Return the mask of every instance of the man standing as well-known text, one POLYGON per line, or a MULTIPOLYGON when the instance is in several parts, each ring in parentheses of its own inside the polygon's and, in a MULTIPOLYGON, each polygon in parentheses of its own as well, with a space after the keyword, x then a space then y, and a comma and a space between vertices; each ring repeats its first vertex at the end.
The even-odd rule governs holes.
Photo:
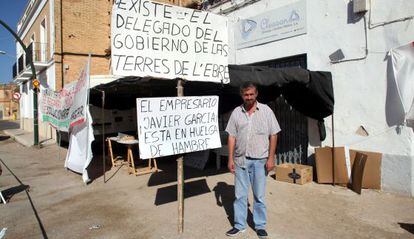
POLYGON ((251 82, 245 82, 240 88, 240 93, 244 103, 233 110, 226 129, 229 135, 228 140, 229 156, 228 167, 231 173, 235 174, 235 190, 234 213, 234 227, 225 234, 228 236, 235 236, 245 231, 247 218, 249 185, 251 185, 254 196, 253 209, 253 219, 257 235, 261 238, 266 238, 268 234, 265 229, 266 225, 266 214, 265 197, 266 177, 267 173, 273 169, 275 164, 275 153, 277 141, 277 134, 280 130, 280 127, 273 112, 267 105, 257 102, 258 91, 256 85, 251 82))

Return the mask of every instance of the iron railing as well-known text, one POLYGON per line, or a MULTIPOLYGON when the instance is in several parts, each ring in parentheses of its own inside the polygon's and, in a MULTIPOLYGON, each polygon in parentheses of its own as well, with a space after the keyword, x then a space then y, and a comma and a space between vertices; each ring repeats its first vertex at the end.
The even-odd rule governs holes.
MULTIPOLYGON (((277 164, 284 163, 292 163, 309 164, 307 155, 309 138, 308 140, 308 124, 307 117, 290 106, 282 95, 272 102, 269 102, 274 112, 282 130, 279 135, 277 150, 277 164)), ((305 69, 307 68, 307 57, 305 53, 304 55, 300 55, 264 62, 254 64, 259 65, 275 68, 298 67, 305 69)))
POLYGON ((49 53, 48 55, 49 50, 47 44, 48 43, 33 42, 29 44, 28 49, 32 54, 31 56, 33 60, 34 63, 46 63, 48 59, 49 53))
POLYGON ((17 63, 14 63, 12 67, 12 73, 13 79, 17 77, 17 63))
POLYGON ((17 63, 18 67, 18 71, 17 71, 19 74, 23 72, 24 68, 25 68, 23 62, 24 64, 24 55, 21 55, 18 59, 17 63))
POLYGON ((33 42, 27 46, 28 53, 27 55, 23 54, 19 56, 17 62, 18 63, 13 65, 13 78, 16 78, 18 74, 20 74, 25 70, 30 68, 30 60, 32 59, 34 64, 39 63, 47 63, 50 57, 48 48, 47 43, 33 42))

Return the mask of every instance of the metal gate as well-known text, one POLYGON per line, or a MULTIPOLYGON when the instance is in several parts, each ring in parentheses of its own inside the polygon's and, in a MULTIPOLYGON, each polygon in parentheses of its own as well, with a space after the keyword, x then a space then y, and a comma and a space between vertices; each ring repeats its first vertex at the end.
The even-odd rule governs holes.
MULTIPOLYGON (((308 134, 308 122, 306 116, 297 111, 287 103, 282 94, 275 100, 271 102, 267 102, 274 112, 281 128, 281 132, 279 133, 278 142, 276 153, 277 157, 277 164, 284 163, 294 163, 307 164, 308 134)), ((266 62, 256 63, 254 64, 276 68, 293 67, 300 67, 306 69, 307 67, 306 54, 304 54, 275 60, 266 62)))

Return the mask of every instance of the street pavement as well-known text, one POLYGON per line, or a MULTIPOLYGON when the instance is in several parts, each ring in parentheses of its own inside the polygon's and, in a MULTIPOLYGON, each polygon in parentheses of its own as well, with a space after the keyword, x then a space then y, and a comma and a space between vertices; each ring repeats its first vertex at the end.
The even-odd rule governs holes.
MULTIPOLYGON (((83 184, 81 176, 64 168, 64 157, 67 149, 52 145, 41 148, 33 147, 25 147, 8 138, 0 130, 0 163, 4 171, 0 178, 0 189, 6 197, 7 204, 0 204, 0 230, 7 228, 5 238, 174 238, 226 238, 224 233, 231 228, 233 211, 232 204, 234 197, 233 175, 227 172, 224 165, 222 170, 216 171, 214 162, 209 162, 205 170, 201 171, 185 167, 184 171, 186 179, 185 193, 184 234, 177 235, 176 164, 175 159, 160 159, 158 162, 161 172, 150 175, 137 176, 129 175, 125 166, 114 168, 107 167, 105 182, 102 173, 101 157, 96 155, 92 167, 97 173, 94 181, 87 185, 83 184)), ((414 238, 414 199, 372 190, 365 190, 359 195, 345 188, 313 183, 302 185, 296 185, 277 181, 271 175, 267 179, 267 195, 268 223, 267 228, 271 238, 414 238)), ((246 232, 236 238, 257 238, 251 222, 252 199, 250 195, 249 226, 246 232)), ((126 148, 118 148, 117 153, 126 153, 126 148)))
MULTIPOLYGON (((20 128, 20 121, 0 120, 0 131, 4 131, 2 132, 7 136, 5 137, 10 137, 16 141, 17 142, 27 147, 30 147, 34 145, 34 133, 21 129, 20 128)), ((55 143, 55 141, 51 139, 47 139, 40 136, 39 137, 39 145, 43 146, 53 144, 55 143)))

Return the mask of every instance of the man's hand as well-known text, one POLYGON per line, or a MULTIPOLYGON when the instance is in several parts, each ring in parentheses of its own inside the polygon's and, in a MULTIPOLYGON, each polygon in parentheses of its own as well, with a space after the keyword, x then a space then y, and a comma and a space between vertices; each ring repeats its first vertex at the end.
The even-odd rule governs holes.
POLYGON ((266 163, 266 167, 267 173, 274 169, 275 165, 275 154, 277 142, 277 134, 273 135, 270 135, 269 140, 269 155, 266 163))
POLYGON ((229 171, 233 174, 235 173, 234 154, 234 150, 236 142, 236 138, 233 136, 229 135, 228 138, 228 148, 229 152, 228 159, 228 167, 229 171))
POLYGON ((267 162, 266 163, 266 167, 267 173, 268 173, 273 170, 275 166, 275 162, 274 158, 268 158, 267 162))
POLYGON ((235 173, 235 166, 234 161, 233 159, 229 159, 228 162, 228 167, 229 171, 233 174, 235 173))

